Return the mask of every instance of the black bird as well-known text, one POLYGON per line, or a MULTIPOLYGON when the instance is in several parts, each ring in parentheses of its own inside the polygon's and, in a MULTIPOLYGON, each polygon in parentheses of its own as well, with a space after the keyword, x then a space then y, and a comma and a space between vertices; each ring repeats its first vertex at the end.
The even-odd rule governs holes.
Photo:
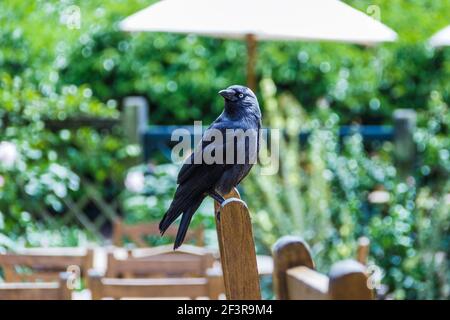
POLYGON ((261 127, 261 114, 257 98, 250 88, 238 85, 234 85, 218 92, 225 100, 224 109, 220 116, 214 121, 204 133, 201 141, 194 152, 186 159, 178 175, 177 182, 178 186, 171 205, 159 224, 161 236, 177 218, 182 215, 174 246, 174 250, 182 244, 192 217, 206 196, 210 196, 221 204, 224 200, 224 195, 226 195, 246 177, 256 160, 259 149, 259 131, 261 127), (195 160, 211 151, 211 146, 214 151, 210 155, 223 154, 223 161, 209 162, 195 160), (229 131, 240 129, 244 131, 254 133, 247 136, 240 136, 230 139, 228 135, 229 131), (213 139, 214 133, 222 133, 223 139, 213 139), (245 149, 245 155, 244 160, 238 152, 245 149), (234 155, 230 162, 227 156, 227 153, 234 155))

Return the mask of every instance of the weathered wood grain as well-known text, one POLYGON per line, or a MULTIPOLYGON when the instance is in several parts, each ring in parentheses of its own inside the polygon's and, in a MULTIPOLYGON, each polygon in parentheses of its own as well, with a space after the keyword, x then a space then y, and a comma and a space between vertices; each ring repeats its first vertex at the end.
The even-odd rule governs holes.
POLYGON ((251 222, 249 212, 247 206, 240 198, 237 190, 233 190, 230 194, 225 197, 226 201, 221 207, 216 203, 215 207, 216 211, 220 210, 220 221, 216 213, 216 226, 220 250, 222 267, 225 286, 226 296, 228 300, 257 300, 261 299, 255 247, 254 242, 251 222))

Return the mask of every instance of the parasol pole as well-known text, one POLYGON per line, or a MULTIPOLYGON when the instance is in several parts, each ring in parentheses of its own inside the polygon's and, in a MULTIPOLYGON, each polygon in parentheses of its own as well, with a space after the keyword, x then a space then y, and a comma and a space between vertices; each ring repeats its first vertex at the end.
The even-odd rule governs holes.
POLYGON ((256 77, 255 73, 256 59, 256 55, 257 43, 255 35, 251 34, 248 34, 247 36, 246 34, 247 52, 248 57, 247 64, 247 86, 254 91, 256 90, 256 77))

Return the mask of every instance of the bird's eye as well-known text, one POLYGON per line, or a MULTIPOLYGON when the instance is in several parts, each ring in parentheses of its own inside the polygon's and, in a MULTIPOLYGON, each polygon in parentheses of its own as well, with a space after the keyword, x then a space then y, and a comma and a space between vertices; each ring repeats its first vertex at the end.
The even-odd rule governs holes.
POLYGON ((243 98, 244 96, 245 95, 241 93, 237 96, 240 98, 243 98))

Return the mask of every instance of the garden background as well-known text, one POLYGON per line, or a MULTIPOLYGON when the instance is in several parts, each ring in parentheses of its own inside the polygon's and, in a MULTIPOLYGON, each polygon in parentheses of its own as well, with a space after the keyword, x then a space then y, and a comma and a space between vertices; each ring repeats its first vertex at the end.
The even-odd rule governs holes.
MULTIPOLYGON (((450 23, 450 5, 449 1, 413 0, 344 1, 364 12, 371 5, 379 5, 382 22, 399 32, 399 42, 372 47, 326 43, 269 42, 259 44, 257 70, 260 83, 257 92, 263 111, 265 126, 286 129, 287 135, 281 142, 281 171, 275 176, 252 175, 242 184, 243 196, 251 210, 258 252, 267 254, 278 237, 289 234, 303 236, 311 245, 319 270, 327 270, 332 263, 353 254, 358 236, 366 235, 371 241, 370 261, 383 269, 383 280, 392 298, 449 298, 450 146, 448 105, 450 101, 450 48, 434 49, 426 44, 429 37, 450 23), (394 109, 413 108, 417 113, 417 127, 414 133, 418 159, 407 177, 400 176, 394 158, 395 148, 391 141, 366 143, 358 133, 342 140, 337 135, 340 125, 363 124, 391 125, 394 109), (302 130, 311 130, 308 142, 300 145, 294 138, 302 130)), ((167 34, 129 34, 119 31, 117 24, 123 18, 151 4, 150 0, 92 1, 36 1, 1 1, 0 10, 0 248, 9 249, 19 246, 71 246, 107 242, 110 231, 108 219, 97 220, 99 212, 110 209, 121 213, 127 222, 158 221, 169 204, 174 190, 177 168, 155 153, 149 163, 142 164, 142 147, 126 140, 120 120, 124 97, 144 95, 150 107, 149 124, 185 125, 201 118, 206 125, 221 112, 222 102, 217 91, 234 83, 245 83, 246 48, 244 42, 167 34), (80 29, 69 25, 67 10, 75 4, 80 10, 80 29), (86 189, 97 198, 86 198, 86 189)), ((206 203, 193 223, 206 225, 208 245, 215 246, 212 203, 206 203)), ((162 244, 162 239, 149 239, 162 244)))

